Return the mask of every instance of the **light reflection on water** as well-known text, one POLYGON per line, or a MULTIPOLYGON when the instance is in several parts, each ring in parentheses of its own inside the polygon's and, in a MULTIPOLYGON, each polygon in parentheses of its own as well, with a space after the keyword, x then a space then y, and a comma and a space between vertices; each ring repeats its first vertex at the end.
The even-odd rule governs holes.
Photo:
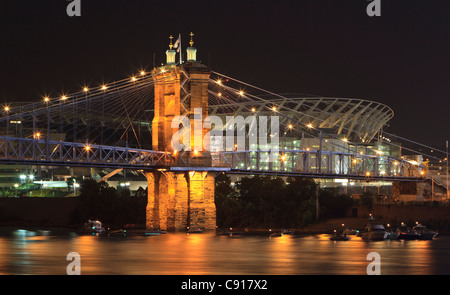
POLYGON ((66 257, 69 252, 78 252, 81 257, 81 274, 103 274, 109 275, 116 274, 137 275, 141 274, 178 275, 214 274, 221 275, 255 275, 342 274, 349 275, 353 274, 364 275, 369 261, 365 260, 369 252, 378 252, 381 257, 381 273, 388 275, 450 274, 450 237, 442 236, 432 241, 385 241, 369 242, 355 236, 349 241, 329 241, 329 235, 316 235, 304 236, 284 235, 280 237, 254 236, 229 237, 212 234, 196 234, 170 233, 158 236, 100 237, 86 235, 78 236, 73 234, 57 235, 47 231, 33 231, 17 230, 0 236, 0 274, 65 274, 67 265, 66 257))

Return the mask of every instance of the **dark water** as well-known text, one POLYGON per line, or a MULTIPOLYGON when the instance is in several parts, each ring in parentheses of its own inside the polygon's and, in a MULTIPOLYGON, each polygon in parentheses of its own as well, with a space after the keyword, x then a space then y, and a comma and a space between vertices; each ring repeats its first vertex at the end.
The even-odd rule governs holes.
POLYGON ((302 236, 284 235, 280 237, 254 236, 237 237, 218 236, 211 234, 196 234, 170 233, 158 236, 99 237, 86 235, 82 236, 71 233, 56 233, 52 231, 37 231, 13 230, 0 234, 0 274, 66 274, 66 269, 69 262, 66 258, 69 252, 78 252, 81 258, 81 274, 98 275, 124 274, 129 275, 147 274, 174 275, 285 275, 312 274, 366 274, 366 268, 369 263, 366 259, 368 252, 378 252, 381 257, 381 274, 392 275, 450 274, 450 236, 441 236, 432 241, 365 241, 353 235, 351 241, 341 242, 329 241, 329 235, 318 235, 302 236))

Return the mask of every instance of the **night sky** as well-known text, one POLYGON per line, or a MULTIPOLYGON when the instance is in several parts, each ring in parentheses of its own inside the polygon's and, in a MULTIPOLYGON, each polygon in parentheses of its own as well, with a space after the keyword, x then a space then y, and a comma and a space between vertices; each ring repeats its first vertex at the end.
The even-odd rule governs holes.
POLYGON ((70 17, 65 13, 69 1, 61 0, 17 1, 3 0, 0 7, 0 71, 1 75, 0 100, 3 104, 18 101, 39 101, 44 94, 58 96, 62 93, 79 91, 84 84, 94 86, 125 78, 137 73, 141 68, 152 69, 154 52, 157 66, 164 61, 169 35, 183 34, 183 50, 188 46, 189 32, 194 31, 195 46, 198 50, 197 58, 217 71, 277 93, 299 93, 325 96, 363 98, 387 104, 394 110, 395 116, 388 131, 410 139, 445 149, 445 140, 450 138, 450 0, 381 0, 381 17, 370 17, 366 14, 367 0, 223 1, 211 0, 207 1, 81 0, 81 17, 70 17))

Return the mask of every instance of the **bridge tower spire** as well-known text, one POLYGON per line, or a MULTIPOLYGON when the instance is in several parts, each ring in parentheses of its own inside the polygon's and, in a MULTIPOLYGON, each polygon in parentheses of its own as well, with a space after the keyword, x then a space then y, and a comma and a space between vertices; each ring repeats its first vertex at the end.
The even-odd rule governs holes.
POLYGON ((152 123, 152 140, 153 150, 164 151, 172 154, 173 160, 169 166, 145 173, 148 181, 148 197, 146 226, 148 230, 157 229, 182 231, 188 228, 192 230, 213 230, 216 226, 216 211, 214 201, 214 186, 215 172, 211 171, 211 156, 209 152, 203 150, 203 139, 209 130, 202 126, 198 127, 198 123, 203 121, 208 115, 208 83, 211 72, 209 68, 196 60, 197 49, 193 47, 192 32, 190 45, 187 49, 187 62, 179 65, 175 64, 175 52, 172 48, 172 41, 166 53, 167 57, 166 64, 153 70, 152 75, 155 82, 154 89, 155 96, 154 117, 152 123), (180 140, 184 145, 184 149, 180 151, 175 149, 172 140, 175 134, 181 131, 175 118, 185 118, 191 127, 190 134, 183 134, 180 140))
POLYGON ((170 39, 169 50, 166 51, 166 61, 168 65, 172 65, 175 64, 175 60, 176 52, 177 51, 173 50, 173 46, 172 41, 173 37, 174 36, 170 35, 170 39))

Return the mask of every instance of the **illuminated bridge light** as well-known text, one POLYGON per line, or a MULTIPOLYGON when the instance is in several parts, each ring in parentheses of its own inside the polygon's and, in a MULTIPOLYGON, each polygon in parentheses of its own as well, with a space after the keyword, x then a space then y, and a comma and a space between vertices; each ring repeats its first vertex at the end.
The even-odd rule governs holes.
POLYGON ((44 97, 44 102, 48 103, 50 100, 50 98, 48 97, 44 97))
POLYGON ((107 86, 106 85, 102 85, 101 90, 106 90, 107 88, 107 86))
POLYGON ((83 90, 84 92, 88 92, 89 91, 88 87, 84 87, 83 90))
POLYGON ((138 79, 134 76, 132 76, 131 79, 132 82, 134 82, 138 79))
POLYGON ((63 101, 68 99, 69 98, 65 95, 64 94, 61 98, 62 101, 63 99, 63 101))

